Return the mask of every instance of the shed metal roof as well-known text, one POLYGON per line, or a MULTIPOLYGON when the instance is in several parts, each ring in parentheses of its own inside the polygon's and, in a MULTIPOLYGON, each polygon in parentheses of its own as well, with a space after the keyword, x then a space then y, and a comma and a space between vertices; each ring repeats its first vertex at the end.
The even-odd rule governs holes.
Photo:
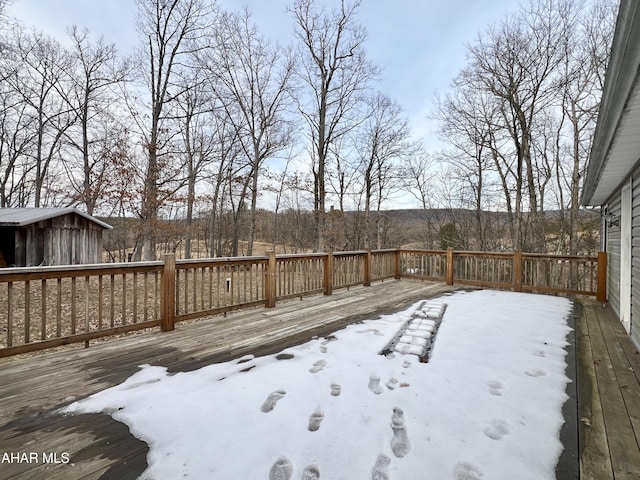
POLYGON ((68 208, 0 208, 0 226, 9 226, 18 227, 25 226, 42 221, 69 214, 77 214, 101 226, 106 229, 110 229, 113 227, 75 208, 68 208))

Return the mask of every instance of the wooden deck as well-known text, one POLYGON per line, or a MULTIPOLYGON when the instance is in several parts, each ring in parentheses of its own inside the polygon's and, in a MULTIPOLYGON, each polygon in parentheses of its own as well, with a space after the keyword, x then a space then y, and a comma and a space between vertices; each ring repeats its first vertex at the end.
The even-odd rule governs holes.
MULTIPOLYGON (((0 464, 0 479, 135 479, 146 469, 147 445, 130 435, 127 427, 106 415, 96 414, 63 417, 53 413, 60 407, 121 382, 137 371, 140 364, 162 365, 173 371, 188 371, 251 353, 257 355, 274 353, 315 336, 326 335, 348 324, 383 313, 396 311, 417 300, 435 296, 454 289, 443 284, 405 280, 390 280, 367 287, 338 290, 331 296, 316 295, 282 302, 274 309, 254 308, 177 326, 176 331, 165 333, 153 332, 99 342, 87 349, 79 348, 0 360, 0 462, 4 454, 24 454, 20 462, 0 464)), ((610 310, 594 300, 576 301, 575 334, 570 336, 568 373, 576 382, 572 383, 575 392, 565 406, 566 426, 562 433, 566 448, 557 471, 557 479, 619 480, 640 478, 640 357, 610 310)))
POLYGON ((610 307, 602 305, 594 300, 581 300, 583 312, 576 321, 576 350, 578 381, 578 415, 581 480, 635 480, 640 478, 640 355, 610 307))
POLYGON ((100 342, 87 349, 75 348, 53 353, 42 353, 29 357, 12 357, 0 360, 0 462, 4 453, 36 453, 37 461, 27 462, 0 463, 0 478, 4 480, 13 479, 136 479, 146 467, 147 445, 130 435, 127 427, 106 415, 96 414, 62 417, 53 412, 60 407, 104 389, 120 383, 137 371, 140 364, 162 365, 173 371, 190 371, 209 364, 228 360, 248 354, 263 355, 277 352, 289 346, 301 343, 315 336, 327 335, 348 324, 398 310, 420 299, 432 297, 454 289, 443 284, 405 280, 388 280, 371 286, 337 290, 330 296, 317 295, 280 302, 275 309, 253 308, 186 324, 178 324, 175 331, 166 333, 154 332, 100 342), (65 462, 62 453, 69 453, 70 464, 43 463, 42 453, 57 454, 57 461, 65 462))

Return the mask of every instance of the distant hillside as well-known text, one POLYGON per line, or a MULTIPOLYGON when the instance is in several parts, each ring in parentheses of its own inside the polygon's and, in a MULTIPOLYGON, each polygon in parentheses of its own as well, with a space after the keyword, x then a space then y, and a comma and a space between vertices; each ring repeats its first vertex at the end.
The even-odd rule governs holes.
MULTIPOLYGON (((401 209, 397 210, 385 210, 380 213, 402 224, 428 221, 446 223, 455 221, 475 219, 476 214, 475 210, 467 209, 401 209)), ((509 215, 507 212, 495 211, 482 211, 481 214, 484 219, 490 219, 498 221, 509 221, 509 215)), ((581 219, 588 220, 597 219, 600 213, 592 210, 581 209, 579 214, 581 219)), ((549 221, 557 221, 561 216, 562 211, 558 210, 545 211, 545 218, 549 221)), ((568 216, 568 211, 564 213, 568 216)))

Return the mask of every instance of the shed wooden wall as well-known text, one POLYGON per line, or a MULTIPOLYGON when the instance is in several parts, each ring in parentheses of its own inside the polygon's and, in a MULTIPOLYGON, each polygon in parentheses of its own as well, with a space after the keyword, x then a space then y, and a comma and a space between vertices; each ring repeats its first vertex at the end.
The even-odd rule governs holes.
POLYGON ((16 229, 15 236, 16 266, 59 265, 100 263, 102 251, 102 235, 103 227, 77 214, 67 214, 16 229))

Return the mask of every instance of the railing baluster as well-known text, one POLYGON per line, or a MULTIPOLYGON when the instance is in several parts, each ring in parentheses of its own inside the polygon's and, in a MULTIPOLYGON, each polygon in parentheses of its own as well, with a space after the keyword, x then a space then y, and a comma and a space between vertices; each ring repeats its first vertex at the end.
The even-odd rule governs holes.
POLYGON ((76 278, 75 276, 71 278, 71 300, 70 298, 71 304, 71 333, 72 335, 76 333, 76 278))
POLYGON ((200 274, 200 309, 202 312, 205 308, 205 267, 201 267, 199 270, 200 274))
POLYGON ((122 313, 121 325, 123 325, 123 326, 127 324, 126 314, 127 294, 126 296, 127 291, 126 280, 126 273, 122 273, 122 303, 121 307, 122 313))
POLYGON ((7 346, 9 347, 13 346, 13 282, 8 282, 7 285, 7 346))
POLYGON ((111 273, 110 278, 110 325, 113 329, 115 325, 115 275, 111 273))
POLYGON ((102 330, 103 322, 103 275, 99 274, 98 277, 98 330, 102 330))
POLYGON ((46 340, 47 336, 47 324, 46 320, 47 314, 46 316, 47 310, 47 294, 46 279, 42 279, 41 282, 41 340, 46 340))
POLYGON ((84 321, 85 327, 85 333, 89 331, 90 327, 89 323, 90 313, 90 297, 89 280, 89 276, 85 276, 84 288, 85 302, 85 310, 84 314, 85 322, 84 321))
POLYGON ((148 321, 148 286, 148 272, 144 271, 143 282, 143 294, 144 298, 143 305, 143 316, 144 322, 148 321))
POLYGON ((62 296, 62 278, 58 278, 56 284, 57 282, 57 290, 56 295, 57 293, 56 310, 56 336, 60 338, 62 328, 61 324, 62 296))

